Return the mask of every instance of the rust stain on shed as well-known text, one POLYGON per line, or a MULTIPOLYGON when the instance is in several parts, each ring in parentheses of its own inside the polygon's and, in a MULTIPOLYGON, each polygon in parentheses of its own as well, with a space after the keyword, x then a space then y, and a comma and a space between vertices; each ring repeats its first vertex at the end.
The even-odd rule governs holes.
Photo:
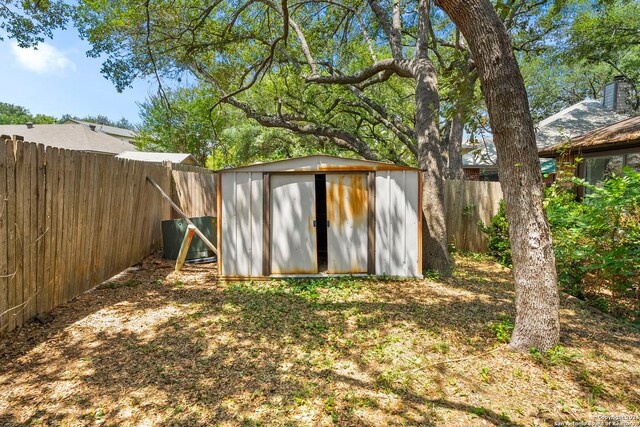
POLYGON ((367 191, 366 184, 364 180, 365 176, 360 174, 352 176, 351 183, 350 191, 351 193, 348 198, 348 204, 350 209, 350 213, 355 217, 359 217, 362 212, 367 206, 367 191))
POLYGON ((352 175, 343 175, 338 177, 337 182, 333 179, 328 181, 327 196, 328 213, 330 221, 334 221, 338 228, 349 221, 358 220, 367 209, 367 202, 368 192, 365 183, 365 176, 360 174, 354 174, 352 175))

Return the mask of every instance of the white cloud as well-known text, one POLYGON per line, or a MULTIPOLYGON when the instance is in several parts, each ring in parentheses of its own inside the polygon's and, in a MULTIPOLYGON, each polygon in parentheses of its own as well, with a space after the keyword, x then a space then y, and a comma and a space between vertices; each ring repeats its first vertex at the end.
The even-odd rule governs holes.
POLYGON ((74 71, 76 68, 75 64, 62 52, 53 46, 45 43, 40 43, 36 49, 24 49, 19 47, 14 43, 11 47, 15 57, 21 66, 28 70, 43 74, 53 72, 58 72, 68 70, 74 71))

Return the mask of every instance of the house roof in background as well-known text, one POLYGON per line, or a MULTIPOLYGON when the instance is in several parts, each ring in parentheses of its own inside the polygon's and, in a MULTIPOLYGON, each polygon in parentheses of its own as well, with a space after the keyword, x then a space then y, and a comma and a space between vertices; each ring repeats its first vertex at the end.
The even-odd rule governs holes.
POLYGON ((12 136, 17 135, 23 137, 25 141, 38 143, 48 146, 81 151, 113 154, 117 154, 126 151, 131 151, 136 150, 135 146, 129 143, 101 132, 93 131, 86 126, 78 124, 36 124, 30 128, 25 125, 0 125, 0 134, 12 136))
POLYGON ((116 157, 125 159, 149 162, 160 163, 167 161, 178 164, 183 164, 198 165, 197 159, 188 153, 175 153, 153 152, 126 151, 117 155, 116 157))
POLYGON ((463 143, 463 152, 462 159, 463 167, 470 167, 481 168, 496 167, 497 163, 497 156, 496 149, 491 136, 485 136, 477 143, 473 144, 468 142, 468 140, 463 143))
POLYGON ((610 149, 617 148, 623 148, 629 146, 636 146, 640 147, 640 116, 639 116, 620 121, 611 125, 592 130, 576 137, 566 142, 562 142, 545 148, 539 151, 540 156, 556 157, 559 151, 566 147, 573 149, 581 149, 582 151, 610 149))
POLYGON ((538 148, 541 148, 560 143, 594 129, 609 125, 615 123, 628 117, 627 115, 621 114, 607 108, 602 105, 602 100, 586 100, 575 104, 539 122, 536 128, 536 141, 538 148))
MULTIPOLYGON (((463 167, 469 168, 488 169, 497 168, 497 154, 492 139, 485 139, 485 144, 480 144, 475 148, 462 155, 463 163, 463 167)), ((540 159, 541 167, 543 173, 550 173, 555 172, 555 161, 551 159, 540 159)))
POLYGON ((116 127, 107 125, 94 123, 73 119, 69 119, 62 124, 69 124, 73 123, 83 125, 87 127, 94 124, 96 131, 103 132, 112 135, 116 135, 133 139, 137 136, 137 132, 133 131, 129 129, 116 127))
MULTIPOLYGON (((588 131, 615 123, 628 117, 627 115, 621 114, 602 106, 602 100, 584 100, 562 110, 538 123, 535 130, 537 148, 541 148, 553 145, 566 143, 569 139, 580 135, 588 131)), ((491 136, 484 136, 484 143, 472 145, 467 142, 463 143, 463 149, 466 153, 463 157, 463 166, 484 168, 495 166, 497 162, 497 154, 491 136)), ((542 160, 542 168, 551 167, 548 160, 542 160)))

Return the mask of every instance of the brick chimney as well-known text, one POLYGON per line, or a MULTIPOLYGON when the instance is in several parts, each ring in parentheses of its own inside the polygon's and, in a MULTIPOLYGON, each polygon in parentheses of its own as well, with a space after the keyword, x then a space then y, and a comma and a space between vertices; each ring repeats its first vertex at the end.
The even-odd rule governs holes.
POLYGON ((628 82, 627 82, 623 76, 616 76, 613 82, 607 84, 603 90, 602 106, 620 113, 629 111, 633 109, 631 97, 632 85, 628 82))

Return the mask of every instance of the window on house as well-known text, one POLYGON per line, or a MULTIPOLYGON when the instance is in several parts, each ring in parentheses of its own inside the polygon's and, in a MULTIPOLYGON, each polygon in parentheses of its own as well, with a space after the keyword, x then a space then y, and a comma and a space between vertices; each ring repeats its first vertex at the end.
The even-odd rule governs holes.
POLYGON ((624 161, 624 156, 620 155, 614 155, 616 156, 594 157, 585 159, 585 180, 589 183, 595 185, 612 176, 613 174, 622 170, 624 161))
MULTIPOLYGON (((640 153, 630 153, 623 155, 615 155, 596 157, 590 157, 585 159, 585 180, 589 183, 598 186, 603 181, 610 177, 615 173, 620 173, 624 166, 630 167, 637 171, 640 171, 640 153)), ((588 194, 589 190, 585 189, 588 194)))
POLYGON ((636 171, 640 172, 640 152, 636 153, 631 153, 626 155, 626 159, 625 164, 636 171))
POLYGON ((498 171, 496 170, 481 170, 479 180, 482 181, 499 181, 498 171))

